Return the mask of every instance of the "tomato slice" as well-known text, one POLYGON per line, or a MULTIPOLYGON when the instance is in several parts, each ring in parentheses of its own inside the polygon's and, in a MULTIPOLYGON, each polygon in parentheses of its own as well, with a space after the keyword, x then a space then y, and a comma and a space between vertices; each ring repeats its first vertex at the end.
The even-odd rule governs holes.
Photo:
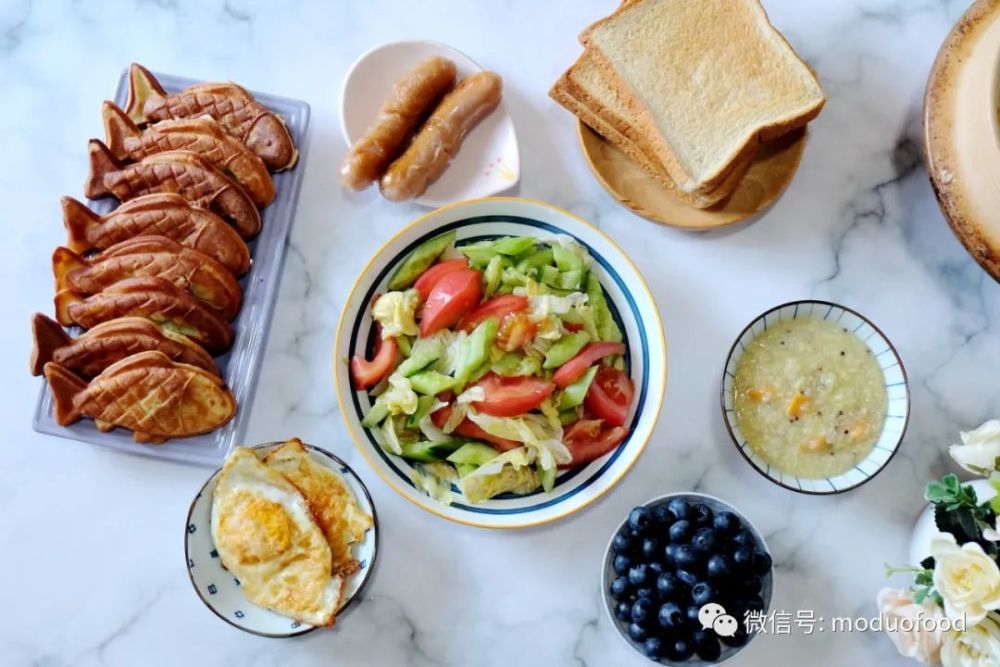
POLYGON ((426 300, 431 293, 432 289, 443 276, 458 269, 467 268, 467 260, 460 258, 437 263, 429 268, 421 274, 415 282, 413 287, 418 290, 422 301, 426 300))
POLYGON ((553 376, 553 380, 559 387, 564 388, 579 379, 593 363, 607 356, 618 356, 624 354, 626 348, 623 343, 605 342, 589 343, 574 357, 560 367, 553 376))
POLYGON ((571 322, 565 322, 564 320, 563 325, 566 330, 573 333, 577 332, 583 329, 583 325, 571 322))
POLYGON ((352 378, 357 389, 367 389, 374 386, 390 373, 395 366, 398 355, 398 345, 395 337, 384 341, 381 337, 380 327, 376 327, 376 337, 375 354, 371 362, 356 354, 351 360, 350 367, 352 378))
POLYGON ((521 415, 538 407, 555 389, 554 383, 530 376, 504 378, 494 373, 490 373, 471 386, 484 388, 486 398, 481 401, 475 401, 471 404, 480 412, 499 417, 511 417, 521 415))
POLYGON ((420 336, 426 337, 457 323, 479 302, 481 293, 481 275, 479 271, 466 268, 459 268, 443 275, 433 287, 423 307, 420 324, 420 336))
POLYGON ((464 317, 458 325, 458 329, 469 332, 489 317, 495 317, 500 320, 513 313, 524 311, 528 308, 529 303, 527 297, 515 295, 504 295, 486 301, 464 317))
POLYGON ((572 463, 568 467, 579 466, 601 457, 614 449, 623 442, 628 432, 625 428, 620 426, 609 428, 605 427, 602 419, 582 419, 573 423, 564 434, 563 441, 572 455, 572 463))
MULTIPOLYGON (((501 452, 507 451, 521 447, 522 443, 492 435, 484 430, 469 419, 465 419, 457 426, 453 432, 458 435, 491 443, 501 452)), ((433 422, 439 429, 446 423, 452 412, 452 406, 446 406, 431 414, 433 422)))
POLYGON ((602 366, 598 371, 588 390, 584 403, 587 410, 594 416, 604 420, 612 426, 624 426, 634 394, 634 388, 631 379, 623 372, 608 366, 602 366))
POLYGON ((511 352, 522 348, 531 342, 537 332, 537 325, 529 319, 526 313, 518 312, 509 315, 503 319, 498 329, 496 340, 496 345, 506 352, 511 352))

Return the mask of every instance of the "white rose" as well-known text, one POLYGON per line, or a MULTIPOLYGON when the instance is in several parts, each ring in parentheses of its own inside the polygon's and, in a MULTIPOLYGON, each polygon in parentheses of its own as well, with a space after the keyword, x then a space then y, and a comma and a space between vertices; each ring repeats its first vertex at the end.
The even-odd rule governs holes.
POLYGON ((941 533, 932 538, 930 551, 935 560, 933 579, 934 586, 943 598, 946 615, 955 622, 965 617, 967 625, 973 625, 981 621, 989 611, 1000 608, 1000 569, 995 561, 985 553, 979 544, 971 542, 958 546, 954 536, 949 533, 941 533))
POLYGON ((1000 664, 1000 617, 995 613, 991 613, 979 623, 968 628, 963 632, 951 632, 946 634, 941 651, 942 662, 945 667, 995 667, 1000 664))
POLYGON ((921 605, 914 603, 909 593, 901 590, 884 588, 877 594, 877 604, 889 637, 901 655, 915 659, 924 664, 932 666, 940 665, 940 654, 943 637, 941 627, 945 617, 940 608, 929 599, 925 599, 921 605), (931 626, 929 622, 922 620, 929 617, 933 620, 932 630, 923 625, 931 626), (905 624, 902 619, 909 619, 905 624))
POLYGON ((989 420, 973 431, 960 433, 962 444, 949 446, 949 454, 962 468, 972 473, 987 476, 996 469, 996 462, 1000 455, 1000 420, 989 420))

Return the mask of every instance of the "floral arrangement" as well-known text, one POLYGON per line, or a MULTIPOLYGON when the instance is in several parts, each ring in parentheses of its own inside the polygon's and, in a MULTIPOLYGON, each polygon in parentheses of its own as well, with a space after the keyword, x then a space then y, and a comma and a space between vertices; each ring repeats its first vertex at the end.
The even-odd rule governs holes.
MULTIPOLYGON (((878 592, 877 602, 885 630, 901 654, 927 664, 948 667, 975 667, 1000 666, 1000 570, 997 563, 1000 541, 996 523, 1000 508, 1000 492, 991 501, 980 502, 973 487, 959 482, 955 475, 950 474, 927 485, 924 498, 933 506, 935 524, 940 533, 931 538, 930 555, 917 566, 899 567, 887 566, 887 576, 899 573, 911 574, 912 583, 908 590, 885 588, 878 592)), ((961 433, 962 444, 949 447, 949 454, 966 471, 987 479, 996 491, 1000 491, 1000 420, 991 420, 974 431, 961 433)))

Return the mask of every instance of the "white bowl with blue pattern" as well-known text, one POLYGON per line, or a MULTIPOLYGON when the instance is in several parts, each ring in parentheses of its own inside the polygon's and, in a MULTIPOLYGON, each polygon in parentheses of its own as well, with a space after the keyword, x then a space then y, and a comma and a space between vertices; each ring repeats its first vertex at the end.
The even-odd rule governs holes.
POLYGON ((778 485, 797 492, 820 495, 836 494, 853 489, 867 482, 884 469, 898 449, 903 439, 909 419, 910 400, 906 373, 898 354, 883 332, 866 318, 852 309, 830 302, 818 300, 803 300, 783 304, 770 309, 754 320, 740 333, 729 352, 722 379, 721 402, 724 421, 731 437, 738 450, 754 469, 778 485), (769 327, 784 321, 803 318, 825 320, 835 322, 859 338, 869 349, 881 368, 887 393, 887 412, 882 431, 871 452, 852 468, 839 475, 815 479, 798 477, 784 472, 771 465, 749 446, 736 421, 734 405, 734 379, 737 363, 752 341, 769 327))
MULTIPOLYGON (((185 532, 185 551, 189 576, 197 594, 209 609, 227 623, 252 634, 273 638, 291 637, 307 633, 317 628, 248 602, 241 589, 239 581, 222 565, 211 535, 211 515, 212 499, 221 468, 209 478, 193 501, 188 514, 185 532)), ((341 476, 352 491, 361 509, 372 516, 373 524, 362 541, 352 546, 352 555, 359 561, 360 569, 345 580, 338 618, 361 598, 374 570, 378 548, 378 519, 368 490, 354 471, 338 457, 323 449, 305 444, 315 461, 329 468, 341 476)), ((261 456, 285 443, 275 442, 251 447, 261 456)))
POLYGON ((339 407, 352 438, 373 469, 397 492, 420 507, 446 519, 478 527, 517 528, 552 522, 584 507, 612 488, 635 463, 653 432, 661 407, 666 385, 667 351, 660 314, 646 282, 621 248, 595 226, 566 211, 538 201, 519 198, 495 197, 458 202, 422 216, 401 230, 382 247, 364 269, 352 289, 342 310, 334 352, 335 381, 339 407), (382 449, 375 434, 360 425, 374 399, 366 391, 354 391, 347 363, 353 355, 365 356, 373 341, 375 326, 368 307, 376 293, 385 293, 389 277, 408 253, 425 240, 451 230, 457 231, 457 245, 503 236, 529 235, 544 239, 568 235, 584 246, 594 259, 592 268, 603 286, 607 300, 626 340, 626 366, 636 387, 636 400, 626 423, 631 432, 617 449, 582 467, 560 471, 552 492, 537 491, 526 495, 504 494, 476 504, 467 502, 456 485, 452 485, 453 503, 445 504, 426 495, 413 484, 409 462, 382 449))

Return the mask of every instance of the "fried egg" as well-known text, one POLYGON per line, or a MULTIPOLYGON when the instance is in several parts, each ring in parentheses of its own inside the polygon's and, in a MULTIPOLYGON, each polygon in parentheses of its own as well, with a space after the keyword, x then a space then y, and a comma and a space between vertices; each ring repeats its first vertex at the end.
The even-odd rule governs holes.
POLYGON ((351 552, 351 545, 362 540, 365 534, 373 525, 373 517, 361 509, 353 493, 342 477, 313 458, 299 439, 294 438, 268 453, 264 460, 265 464, 278 472, 296 487, 304 497, 316 521, 322 530, 330 548, 332 560, 332 572, 346 576, 356 571, 359 567, 351 552))
POLYGON ((238 448, 226 459, 213 495, 211 531, 222 564, 239 580, 244 593, 249 601, 310 625, 321 626, 332 624, 340 603, 344 579, 331 573, 331 549, 301 493, 280 474, 260 461, 251 449, 238 448))

